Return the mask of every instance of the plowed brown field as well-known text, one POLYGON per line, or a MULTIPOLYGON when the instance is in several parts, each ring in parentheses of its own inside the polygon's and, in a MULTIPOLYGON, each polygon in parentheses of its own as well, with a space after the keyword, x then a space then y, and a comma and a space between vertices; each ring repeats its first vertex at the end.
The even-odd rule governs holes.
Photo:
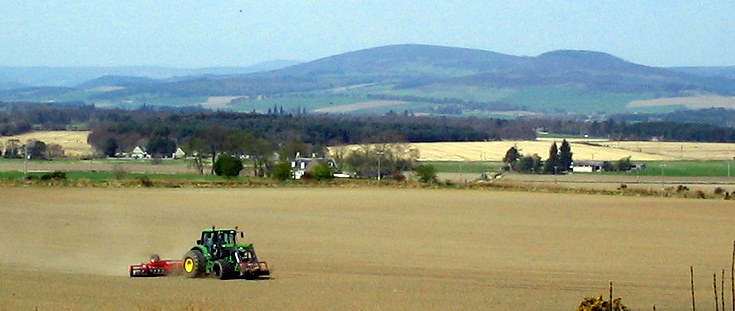
POLYGON ((727 201, 447 190, 345 189, 149 189, 39 188, 0 188, 0 248, 0 310, 166 310, 221 310, 225 309, 300 310, 574 310, 582 297, 607 293, 607 281, 614 280, 616 292, 628 306, 638 310, 690 310, 689 290, 689 265, 695 268, 698 305, 710 307, 712 303, 712 273, 729 268, 734 232, 735 203, 727 201), (274 270, 274 278, 261 281, 170 278, 128 278, 127 265, 144 261, 152 251, 176 259, 184 254, 202 228, 212 225, 240 226, 274 270))

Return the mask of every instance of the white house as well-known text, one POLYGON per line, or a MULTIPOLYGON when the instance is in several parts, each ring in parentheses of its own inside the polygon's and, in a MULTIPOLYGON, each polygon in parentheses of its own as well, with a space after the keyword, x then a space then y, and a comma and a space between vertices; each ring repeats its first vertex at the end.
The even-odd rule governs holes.
POLYGON ((293 174, 293 179, 301 179, 306 172, 310 172, 312 170, 317 166, 323 163, 328 163, 332 167, 336 167, 336 163, 331 159, 323 158, 319 158, 314 155, 310 158, 299 157, 301 156, 297 152, 296 158, 291 161, 291 166, 293 174))
POLYGON ((185 158, 186 154, 181 148, 177 148, 175 152, 172 154, 172 158, 175 159, 181 159, 185 158))
POLYGON ((136 146, 130 154, 130 157, 136 159, 147 159, 151 157, 142 147, 138 146, 136 146))

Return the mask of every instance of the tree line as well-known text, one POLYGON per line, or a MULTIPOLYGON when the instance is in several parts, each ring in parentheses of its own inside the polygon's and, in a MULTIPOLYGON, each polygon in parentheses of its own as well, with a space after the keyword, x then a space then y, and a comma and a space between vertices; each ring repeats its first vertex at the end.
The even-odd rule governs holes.
POLYGON ((554 141, 550 147, 548 158, 544 161, 538 154, 526 155, 521 154, 517 147, 514 146, 508 149, 503 159, 505 165, 503 170, 512 170, 524 173, 553 174, 566 173, 570 171, 573 161, 573 153, 570 145, 565 138, 559 148, 554 141))

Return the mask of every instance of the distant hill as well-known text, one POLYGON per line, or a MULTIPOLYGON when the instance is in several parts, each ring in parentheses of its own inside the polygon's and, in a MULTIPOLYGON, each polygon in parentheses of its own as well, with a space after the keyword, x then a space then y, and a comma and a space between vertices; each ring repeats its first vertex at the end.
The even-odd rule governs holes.
POLYGON ((21 88, 28 87, 28 85, 16 82, 10 82, 0 81, 0 90, 9 90, 21 88))
POLYGON ((717 77, 731 79, 735 79, 735 66, 727 66, 723 67, 673 67, 669 69, 679 71, 687 73, 704 77, 717 77))
POLYGON ((267 76, 302 76, 335 75, 352 75, 357 73, 373 76, 401 77, 430 76, 437 76, 441 77, 461 75, 514 68, 526 58, 488 51, 472 49, 424 45, 407 45, 395 45, 372 48, 332 56, 270 72, 267 76))
POLYGON ((217 67, 186 69, 150 66, 102 67, 0 67, 0 82, 22 84, 28 86, 45 86, 72 87, 94 79, 106 76, 119 76, 140 77, 154 79, 167 79, 175 77, 188 76, 221 75, 239 75, 262 71, 269 71, 297 64, 301 62, 289 60, 276 60, 243 67, 217 67))
MULTIPOLYGON (((278 108, 287 112, 320 111, 337 111, 361 114, 377 114, 394 113, 436 115, 466 115, 508 118, 541 114, 663 113, 685 108, 676 101, 657 101, 653 104, 630 104, 646 100, 673 97, 708 95, 735 96, 735 81, 724 74, 703 74, 704 69, 659 68, 632 63, 609 54, 592 51, 562 50, 545 53, 535 57, 516 56, 483 50, 438 46, 405 44, 379 47, 345 53, 298 64, 283 62, 272 64, 275 70, 245 73, 245 68, 215 68, 185 71, 184 75, 132 75, 109 74, 91 79, 59 97, 68 100, 83 100, 108 106, 135 107, 144 104, 175 106, 197 105, 214 96, 232 98, 225 107, 232 110, 264 112, 278 108), (97 92, 78 92, 93 87, 99 88, 97 92)), ((0 94, 0 100, 11 98, 33 99, 34 93, 19 94, 11 91, 0 94)), ((697 107, 708 107, 705 96, 697 107)))
POLYGON ((76 86, 76 88, 83 89, 89 89, 108 86, 115 86, 122 87, 134 85, 140 85, 162 83, 162 81, 160 80, 153 79, 141 77, 115 76, 109 75, 111 76, 104 76, 94 79, 85 82, 76 86))

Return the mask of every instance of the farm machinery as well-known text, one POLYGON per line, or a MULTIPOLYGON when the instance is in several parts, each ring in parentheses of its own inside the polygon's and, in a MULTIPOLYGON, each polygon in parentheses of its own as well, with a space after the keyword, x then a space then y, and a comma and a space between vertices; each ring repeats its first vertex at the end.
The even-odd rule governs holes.
POLYGON ((162 260, 156 255, 152 255, 150 262, 129 266, 129 273, 131 277, 150 276, 162 276, 182 274, 189 278, 205 277, 211 275, 219 279, 242 278, 253 279, 270 275, 270 271, 266 262, 259 260, 251 243, 238 243, 237 237, 243 238, 244 234, 235 227, 235 229, 218 229, 213 227, 202 230, 200 239, 196 243, 184 256, 183 260, 162 260))
POLYGON ((152 254, 149 262, 129 266, 129 273, 130 277, 164 276, 173 275, 178 275, 182 274, 183 260, 161 260, 157 254, 152 254))

